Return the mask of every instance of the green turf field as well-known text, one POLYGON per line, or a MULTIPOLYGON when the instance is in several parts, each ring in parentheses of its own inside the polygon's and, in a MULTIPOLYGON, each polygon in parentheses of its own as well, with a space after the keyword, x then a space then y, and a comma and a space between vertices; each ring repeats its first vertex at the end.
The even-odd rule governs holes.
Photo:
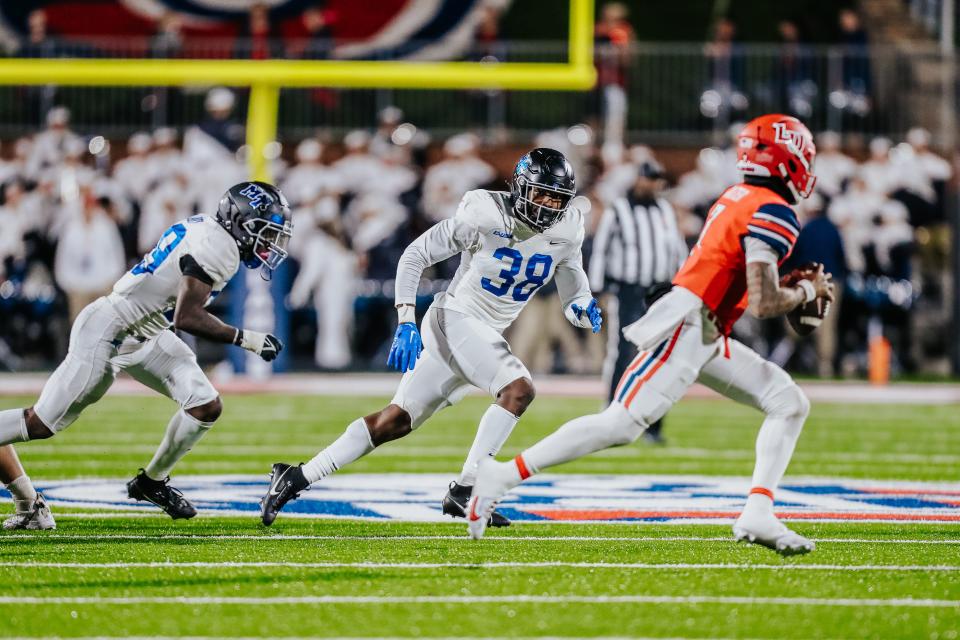
MULTIPOLYGON (((764 549, 732 543, 727 526, 526 524, 491 532, 479 543, 465 538, 465 525, 283 519, 267 530, 251 519, 204 517, 177 524, 162 517, 70 517, 63 513, 57 531, 0 535, 1 636, 381 637, 584 637, 588 636, 706 638, 957 638, 960 630, 960 526, 927 524, 791 523, 795 529, 818 540, 815 554, 785 560, 764 549)), ((944 481, 960 481, 960 414, 957 407, 815 405, 788 475, 944 481)), ((383 399, 250 396, 228 397, 222 421, 176 471, 181 474, 266 473, 272 461, 304 461, 339 433, 350 420, 383 404, 383 399)), ((668 447, 629 446, 569 465, 560 471, 591 473, 687 473, 749 476, 760 415, 726 401, 694 400, 681 403, 667 418, 668 447)), ((56 439, 18 447, 33 478, 128 477, 149 460, 173 407, 167 400, 149 398, 107 398, 56 439)), ((472 398, 440 415, 405 440, 383 448, 346 471, 456 473, 487 401, 472 398)), ((571 417, 596 410, 595 402, 543 397, 522 421, 503 454, 514 453, 571 417)), ((0 398, 0 408, 19 407, 33 399, 0 398)))

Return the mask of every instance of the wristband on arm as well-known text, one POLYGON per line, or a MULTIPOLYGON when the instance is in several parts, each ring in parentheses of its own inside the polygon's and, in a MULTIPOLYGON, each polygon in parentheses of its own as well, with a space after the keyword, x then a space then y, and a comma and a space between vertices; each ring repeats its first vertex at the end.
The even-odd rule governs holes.
POLYGON ((811 281, 806 279, 801 279, 795 285, 804 293, 804 303, 809 303, 816 299, 817 296, 815 287, 811 281))
POLYGON ((409 304, 400 304, 396 307, 398 314, 398 324, 401 324, 409 322, 415 324, 416 320, 416 306, 409 304))

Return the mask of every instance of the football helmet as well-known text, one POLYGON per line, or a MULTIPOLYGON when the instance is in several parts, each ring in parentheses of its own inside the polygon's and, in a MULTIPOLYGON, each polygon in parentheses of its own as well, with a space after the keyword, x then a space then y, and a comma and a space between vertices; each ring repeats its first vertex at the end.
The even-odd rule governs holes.
POLYGON ((535 148, 523 156, 517 163, 513 177, 510 183, 512 204, 514 215, 538 232, 542 232, 554 225, 561 219, 575 193, 575 178, 573 168, 561 152, 547 148, 535 148), (545 195, 549 197, 558 205, 539 204, 535 201, 545 195))
POLYGON ((288 257, 287 247, 292 235, 292 226, 290 210, 286 199, 279 189, 265 182, 252 181, 237 184, 231 187, 220 200, 217 213, 217 220, 230 233, 237 243, 242 263, 249 268, 263 267, 265 277, 269 278, 273 271, 288 257))
POLYGON ((813 169, 816 150, 811 133, 801 121, 794 117, 781 114, 768 114, 751 120, 740 132, 737 143, 737 169, 746 176, 769 177, 781 179, 797 201, 811 196, 816 180, 813 169))

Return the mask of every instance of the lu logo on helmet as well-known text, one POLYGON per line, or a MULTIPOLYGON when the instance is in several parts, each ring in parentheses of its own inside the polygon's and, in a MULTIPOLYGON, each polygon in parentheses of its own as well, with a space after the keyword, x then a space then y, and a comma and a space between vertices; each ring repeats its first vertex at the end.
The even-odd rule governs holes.
POLYGON ((774 122, 773 126, 775 133, 775 143, 785 144, 789 147, 797 154, 801 153, 805 145, 804 136, 800 132, 787 128, 787 124, 783 122, 774 122))

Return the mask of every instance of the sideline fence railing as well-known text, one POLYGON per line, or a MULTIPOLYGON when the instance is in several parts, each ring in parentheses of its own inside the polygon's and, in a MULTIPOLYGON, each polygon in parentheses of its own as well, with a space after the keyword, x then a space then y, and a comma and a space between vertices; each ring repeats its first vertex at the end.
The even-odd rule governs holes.
MULTIPOLYGON (((946 148, 956 139, 956 81, 951 58, 934 46, 903 48, 891 46, 860 48, 829 46, 735 45, 723 50, 703 44, 639 43, 622 56, 600 46, 595 50, 600 77, 621 77, 627 103, 626 128, 629 139, 659 144, 700 145, 720 139, 729 125, 760 111, 786 111, 803 117, 815 131, 830 129, 846 134, 898 136, 918 122, 934 132, 934 140, 946 148)), ((334 135, 372 125, 378 111, 389 104, 401 107, 410 121, 440 136, 471 129, 492 141, 531 136, 542 130, 600 119, 604 106, 604 87, 588 91, 518 91, 438 89, 335 89, 320 87, 281 89, 278 131, 280 138, 293 139, 324 130, 334 135)), ((30 132, 42 125, 43 113, 57 103, 71 108, 76 129, 117 138, 137 130, 167 126, 182 127, 203 117, 203 87, 0 86, 0 134, 8 137, 30 132)), ((209 41, 184 48, 159 50, 149 42, 108 39, 96 46, 62 43, 39 51, 46 57, 156 58, 186 56, 210 60, 233 57, 248 58, 255 47, 250 41, 209 41)), ((468 59, 507 62, 565 62, 568 43, 562 42, 500 42, 469 53, 468 59)), ((332 47, 317 41, 283 41, 268 48, 273 55, 313 59, 326 57, 332 47)))

